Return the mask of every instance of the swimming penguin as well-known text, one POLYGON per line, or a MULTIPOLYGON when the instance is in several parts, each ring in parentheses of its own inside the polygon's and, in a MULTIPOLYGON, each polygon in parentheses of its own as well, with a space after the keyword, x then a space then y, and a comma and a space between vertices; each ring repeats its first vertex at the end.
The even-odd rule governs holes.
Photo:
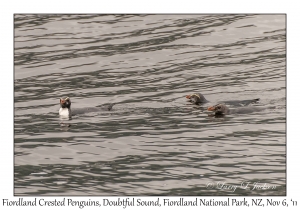
POLYGON ((267 109, 266 107, 262 107, 252 106, 242 107, 231 109, 229 109, 226 105, 222 104, 216 104, 218 105, 211 106, 206 109, 209 111, 214 111, 215 113, 215 115, 220 115, 237 114, 246 114, 254 112, 258 112, 267 109))
POLYGON ((114 105, 113 103, 111 104, 106 104, 102 105, 99 107, 93 107, 81 108, 71 109, 71 101, 69 97, 64 97, 66 98, 60 98, 60 104, 59 115, 62 116, 70 117, 75 115, 89 113, 89 112, 106 111, 110 111, 114 105))
MULTIPOLYGON (((206 103, 210 102, 200 93, 195 93, 193 94, 187 95, 186 98, 189 99, 189 102, 193 102, 192 103, 197 105, 206 103)), ((257 99, 243 100, 232 100, 220 102, 218 103, 222 103, 230 105, 247 105, 258 102, 260 100, 258 97, 257 99)))

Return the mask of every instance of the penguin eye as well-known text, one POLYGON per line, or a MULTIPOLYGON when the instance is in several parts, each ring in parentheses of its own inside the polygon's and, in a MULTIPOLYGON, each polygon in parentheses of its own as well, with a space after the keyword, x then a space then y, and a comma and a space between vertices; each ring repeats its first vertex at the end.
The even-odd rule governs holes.
POLYGON ((221 109, 221 106, 218 106, 217 109, 221 109))

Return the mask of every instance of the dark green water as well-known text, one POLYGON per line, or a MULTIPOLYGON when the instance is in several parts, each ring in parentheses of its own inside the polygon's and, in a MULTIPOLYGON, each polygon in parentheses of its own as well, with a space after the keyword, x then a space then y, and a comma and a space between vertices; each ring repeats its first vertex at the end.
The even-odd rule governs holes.
POLYGON ((286 93, 286 28, 284 15, 15 15, 15 56, 15 94, 14 187, 15 195, 210 195, 286 195, 286 189, 286 93), (275 109, 243 115, 230 115, 223 118, 209 117, 206 107, 222 100, 261 98, 259 106, 275 105, 275 109), (72 107, 77 108, 100 105, 106 103, 116 103, 113 111, 93 113, 73 117, 68 123, 72 127, 61 127, 58 113, 60 96, 69 96, 72 100, 72 107), (185 95, 200 91, 211 102, 201 107, 193 106, 186 101, 185 95), (255 182, 277 187, 274 189, 252 190, 255 182), (227 186, 238 186, 235 191, 224 188, 227 186), (240 186, 249 181, 249 188, 244 189, 240 186))

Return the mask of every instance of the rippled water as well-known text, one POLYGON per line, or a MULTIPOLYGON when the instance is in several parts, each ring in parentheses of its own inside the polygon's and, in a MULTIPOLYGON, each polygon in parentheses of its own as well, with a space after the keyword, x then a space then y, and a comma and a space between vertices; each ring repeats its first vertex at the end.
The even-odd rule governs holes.
POLYGON ((14 95, 15 109, 15 168, 14 179, 15 195, 286 195, 286 189, 286 55, 285 15, 15 15, 15 53, 14 57, 15 65, 14 95), (223 100, 261 98, 259 106, 276 106, 263 112, 241 115, 231 115, 221 118, 210 117, 206 107, 223 100), (97 106, 106 103, 116 103, 112 111, 104 111, 76 116, 71 120, 62 122, 72 126, 61 127, 61 120, 58 115, 59 98, 63 96, 70 96, 74 108, 97 106), (185 95, 200 91, 211 102, 202 106, 192 105, 186 101, 185 95), (255 182, 277 187, 274 189, 251 190, 255 182), (224 186, 240 185, 244 182, 250 182, 248 189, 237 188, 233 193, 224 186))

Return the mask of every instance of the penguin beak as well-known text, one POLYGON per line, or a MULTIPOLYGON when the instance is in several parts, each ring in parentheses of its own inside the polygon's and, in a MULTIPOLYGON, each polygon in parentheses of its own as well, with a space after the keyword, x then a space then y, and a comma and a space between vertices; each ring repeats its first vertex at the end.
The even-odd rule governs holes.
POLYGON ((187 95, 186 98, 189 99, 192 97, 189 95, 187 95))
POLYGON ((215 111, 215 107, 213 106, 209 107, 206 109, 209 111, 215 111))

